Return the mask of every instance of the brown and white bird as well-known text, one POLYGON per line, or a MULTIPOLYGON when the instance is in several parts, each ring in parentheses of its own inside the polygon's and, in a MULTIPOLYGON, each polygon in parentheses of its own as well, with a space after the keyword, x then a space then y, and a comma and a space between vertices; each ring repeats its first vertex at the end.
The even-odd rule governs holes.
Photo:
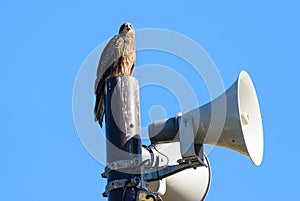
POLYGON ((135 32, 133 25, 130 22, 126 22, 121 25, 119 30, 119 34, 114 36, 108 43, 104 49, 101 55, 98 65, 97 73, 97 77, 95 81, 95 85, 94 90, 96 97, 96 101, 94 110, 95 118, 102 128, 102 123, 105 112, 105 90, 106 80, 111 77, 116 76, 125 76, 132 75, 135 64, 136 58, 135 32))

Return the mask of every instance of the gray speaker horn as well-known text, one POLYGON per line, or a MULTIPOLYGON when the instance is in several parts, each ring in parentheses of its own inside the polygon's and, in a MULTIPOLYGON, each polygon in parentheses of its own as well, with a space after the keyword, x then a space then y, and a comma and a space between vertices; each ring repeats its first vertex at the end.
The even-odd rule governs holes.
POLYGON ((236 151, 249 157, 255 165, 259 166, 261 164, 263 156, 263 128, 259 104, 254 86, 250 77, 246 71, 242 71, 237 79, 228 90, 211 102, 200 107, 180 115, 170 118, 156 121, 149 125, 148 130, 149 137, 153 143, 177 142, 181 140, 178 134, 180 120, 184 117, 192 117, 194 132, 194 144, 207 144, 225 147, 236 151))

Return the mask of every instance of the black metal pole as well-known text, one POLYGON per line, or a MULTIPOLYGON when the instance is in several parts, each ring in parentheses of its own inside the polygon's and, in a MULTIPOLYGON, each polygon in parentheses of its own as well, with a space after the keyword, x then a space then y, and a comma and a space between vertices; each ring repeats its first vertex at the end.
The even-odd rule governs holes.
POLYGON ((113 77, 107 80, 106 91, 106 136, 107 140, 106 144, 107 164, 107 179, 106 194, 108 198, 108 201, 132 201, 136 200, 137 190, 138 189, 136 185, 141 181, 141 170, 138 164, 141 162, 141 148, 142 150, 140 135, 140 112, 139 91, 138 82, 134 77, 128 76, 123 76, 121 77, 113 77))

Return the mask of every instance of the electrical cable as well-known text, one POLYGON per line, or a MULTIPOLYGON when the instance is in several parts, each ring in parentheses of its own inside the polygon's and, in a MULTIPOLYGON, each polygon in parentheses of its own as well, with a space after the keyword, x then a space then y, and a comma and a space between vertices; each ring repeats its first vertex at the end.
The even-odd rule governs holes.
POLYGON ((153 148, 161 155, 165 157, 167 161, 165 165, 162 166, 162 168, 167 167, 169 163, 169 159, 168 156, 159 151, 156 147, 156 144, 153 144, 153 148))
POLYGON ((152 145, 146 146, 147 145, 142 145, 142 147, 146 149, 150 154, 151 160, 150 158, 151 162, 150 166, 152 167, 154 163, 154 154, 151 148, 149 147, 152 145))
POLYGON ((130 180, 127 180, 125 183, 123 188, 122 201, 125 201, 125 198, 127 189, 127 185, 130 180))

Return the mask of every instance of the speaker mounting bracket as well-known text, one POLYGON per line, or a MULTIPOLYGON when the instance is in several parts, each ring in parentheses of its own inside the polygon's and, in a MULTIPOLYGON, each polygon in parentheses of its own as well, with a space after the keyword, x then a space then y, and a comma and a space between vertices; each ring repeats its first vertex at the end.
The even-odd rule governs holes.
POLYGON ((173 165, 165 167, 157 167, 145 169, 143 175, 143 179, 148 182, 155 181, 159 180, 177 173, 182 171, 186 169, 192 168, 196 168, 202 166, 198 161, 192 161, 188 163, 177 164, 179 165, 173 165))
POLYGON ((203 154, 203 145, 198 144, 194 144, 194 133, 193 118, 191 115, 187 115, 177 114, 177 115, 179 122, 179 128, 180 148, 182 158, 177 161, 180 164, 184 164, 189 163, 198 162, 203 166, 207 166, 204 161, 203 154))

